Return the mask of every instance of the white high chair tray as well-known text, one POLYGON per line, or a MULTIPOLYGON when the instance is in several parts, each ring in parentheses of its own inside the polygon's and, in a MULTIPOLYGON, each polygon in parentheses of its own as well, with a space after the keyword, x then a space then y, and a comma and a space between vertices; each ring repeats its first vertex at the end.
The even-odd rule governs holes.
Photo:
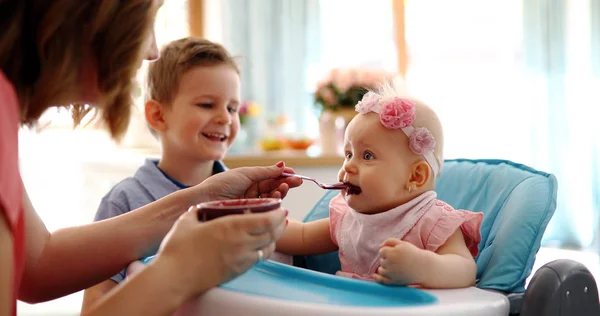
POLYGON ((447 316, 507 316, 509 312, 509 303, 505 295, 470 287, 470 288, 451 290, 425 290, 438 299, 437 303, 428 306, 406 307, 367 307, 345 306, 314 303, 313 304, 265 297, 232 291, 227 289, 215 288, 204 295, 184 304, 175 315, 182 316, 260 315, 316 316, 332 316, 336 315, 353 316, 363 316, 367 315, 378 316, 402 315, 407 316, 447 316))
POLYGON ((264 261, 237 278, 185 303, 175 314, 192 316, 250 315, 326 316, 341 315, 349 316, 368 315, 416 315, 489 316, 507 316, 509 311, 509 302, 505 295, 472 287, 462 289, 444 290, 423 290, 400 286, 385 286, 377 283, 355 280, 303 269, 271 261, 264 261))

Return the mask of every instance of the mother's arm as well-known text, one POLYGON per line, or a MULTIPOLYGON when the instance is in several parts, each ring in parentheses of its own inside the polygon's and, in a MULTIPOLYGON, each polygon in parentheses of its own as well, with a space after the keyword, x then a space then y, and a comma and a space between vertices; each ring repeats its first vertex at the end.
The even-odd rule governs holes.
POLYGON ((141 208, 118 217, 81 226, 61 229, 50 234, 35 211, 24 189, 24 200, 26 243, 26 263, 19 294, 19 299, 30 303, 46 301, 66 295, 91 286, 110 277, 122 269, 129 263, 139 258, 151 247, 156 247, 172 226, 175 221, 189 206, 204 199, 191 190, 182 190, 141 208))
MULTIPOLYGON (((23 205, 25 213, 26 251, 25 269, 18 298, 27 302, 40 302, 60 297, 91 286, 109 278, 131 262, 140 258, 151 249, 155 249, 176 221, 190 206, 203 201, 232 198, 253 197, 264 195, 284 198, 289 188, 298 186, 303 182, 297 177, 281 178, 281 172, 294 172, 281 162, 274 166, 266 167, 247 167, 234 169, 211 177, 198 186, 177 191, 159 200, 124 215, 86 225, 62 229, 52 233, 48 231, 35 211, 25 190, 23 196, 23 205)), ((141 286, 147 282, 136 281, 141 286)), ((148 281, 149 277, 139 278, 148 281)), ((135 290, 126 290, 132 294, 135 290)))

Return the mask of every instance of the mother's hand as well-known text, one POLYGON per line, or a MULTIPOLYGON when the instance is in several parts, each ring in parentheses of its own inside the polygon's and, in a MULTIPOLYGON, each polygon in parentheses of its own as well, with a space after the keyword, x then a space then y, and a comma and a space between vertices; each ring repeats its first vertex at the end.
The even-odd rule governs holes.
POLYGON ((287 211, 281 208, 276 210, 262 213, 226 216, 203 223, 199 222, 197 207, 193 206, 185 214, 180 217, 162 243, 156 258, 151 264, 159 267, 163 267, 162 271, 168 274, 170 282, 183 292, 186 298, 192 296, 197 295, 217 285, 228 281, 245 272, 262 259, 268 259, 275 249, 275 243, 284 231, 286 224, 287 211))
POLYGON ((282 172, 295 173, 293 169, 285 167, 284 162, 280 162, 274 166, 264 167, 243 167, 234 169, 214 175, 195 187, 201 191, 205 201, 220 200, 242 198, 255 198, 259 197, 284 198, 290 188, 296 187, 302 184, 302 179, 295 177, 281 177, 282 172))

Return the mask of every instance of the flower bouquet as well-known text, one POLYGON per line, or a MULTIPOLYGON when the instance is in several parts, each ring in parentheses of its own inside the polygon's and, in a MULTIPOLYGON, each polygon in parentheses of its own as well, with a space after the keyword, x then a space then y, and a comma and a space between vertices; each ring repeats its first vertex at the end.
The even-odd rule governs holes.
POLYGON ((238 110, 239 117, 241 126, 242 125, 246 125, 245 124, 249 118, 256 117, 260 114, 261 109, 259 105, 252 101, 244 101, 240 106, 238 110))
POLYGON ((238 108, 238 112, 240 124, 240 128, 236 137, 236 138, 229 151, 231 153, 241 153, 249 151, 247 150, 252 150, 256 143, 256 132, 258 121, 256 118, 261 114, 261 107, 255 102, 247 100, 242 102, 238 108))
POLYGON ((318 82, 316 90, 314 94, 314 103, 321 107, 322 112, 328 110, 334 111, 341 108, 352 109, 362 98, 369 88, 375 88, 382 83, 393 78, 394 74, 379 69, 357 68, 346 68, 342 69, 336 68, 330 71, 322 80, 318 82))
POLYGON ((373 89, 385 82, 393 79, 395 75, 380 69, 358 68, 347 68, 341 69, 337 68, 331 70, 322 80, 318 82, 314 96, 314 101, 321 111, 319 121, 321 151, 325 154, 342 153, 344 131, 347 125, 356 115, 355 106, 369 89, 373 89))

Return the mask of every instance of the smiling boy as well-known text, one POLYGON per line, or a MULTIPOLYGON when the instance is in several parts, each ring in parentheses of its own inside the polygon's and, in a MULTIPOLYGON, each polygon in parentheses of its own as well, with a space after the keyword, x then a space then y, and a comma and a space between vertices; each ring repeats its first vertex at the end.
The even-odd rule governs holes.
MULTIPOLYGON (((96 221, 120 215, 150 203, 178 190, 199 184, 210 176, 226 169, 221 161, 234 140, 240 127, 238 108, 240 104, 240 80, 239 69, 230 54, 220 45, 201 38, 184 38, 170 43, 163 48, 160 59, 150 65, 148 75, 149 100, 145 104, 145 118, 154 135, 159 138, 161 145, 161 156, 159 160, 148 159, 133 175, 114 186, 102 200, 95 217, 96 221)), ((89 309, 103 296, 125 279, 126 269, 120 273, 85 291, 82 311, 89 309)))

